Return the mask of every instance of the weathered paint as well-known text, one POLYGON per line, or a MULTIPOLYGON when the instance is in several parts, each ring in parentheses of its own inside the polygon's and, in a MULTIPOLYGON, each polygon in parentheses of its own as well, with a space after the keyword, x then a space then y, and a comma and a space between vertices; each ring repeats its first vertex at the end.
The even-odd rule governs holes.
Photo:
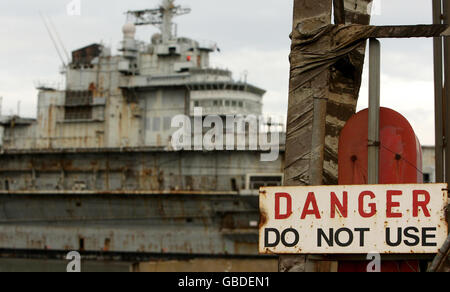
POLYGON ((9 191, 104 191, 111 192, 116 191, 170 191, 225 192, 238 191, 246 189, 247 174, 281 174, 283 167, 283 155, 281 154, 277 161, 266 163, 260 163, 260 152, 254 151, 229 152, 225 151, 206 152, 194 151, 171 152, 162 150, 158 151, 133 149, 113 150, 100 149, 82 152, 75 148, 73 152, 56 151, 36 152, 23 151, 6 153, 0 156, 0 190, 9 191))
POLYGON ((122 192, 122 194, 17 194, 0 194, 0 203, 3 207, 0 211, 0 250, 40 252, 66 251, 79 250, 87 252, 131 254, 135 253, 152 254, 156 257, 179 255, 188 255, 257 256, 257 227, 253 223, 259 221, 258 202, 257 196, 175 194, 147 195, 122 192))
MULTIPOLYGON (((379 170, 379 184, 390 184, 423 183, 422 162, 422 153, 420 144, 409 122, 400 114, 394 110, 382 107, 380 110, 380 136, 379 145, 380 149, 379 170)), ((367 171, 368 167, 368 110, 363 110, 350 119, 341 133, 339 155, 339 184, 343 185, 360 184, 368 184, 368 175, 367 171)))

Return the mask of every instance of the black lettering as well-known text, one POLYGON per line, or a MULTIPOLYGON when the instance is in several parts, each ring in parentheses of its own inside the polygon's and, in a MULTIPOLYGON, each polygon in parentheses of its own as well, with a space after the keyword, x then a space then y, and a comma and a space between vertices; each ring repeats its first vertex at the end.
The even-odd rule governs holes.
POLYGON ((391 231, 391 229, 390 228, 386 228, 386 242, 389 246, 394 247, 396 247, 400 245, 402 238, 402 229, 400 228, 398 228, 397 233, 397 241, 394 243, 392 242, 390 237, 391 231))
POLYGON ((323 230, 324 229, 318 229, 318 247, 322 247, 322 238, 324 239, 329 247, 333 247, 334 245, 333 241, 333 237, 334 229, 329 229, 329 234, 328 238, 327 236, 323 230))
POLYGON ((360 234, 360 247, 364 247, 365 243, 365 232, 369 232, 371 230, 368 228, 357 228, 356 227, 355 232, 359 232, 360 234))
POLYGON ((299 234, 296 229, 291 228, 283 231, 281 235, 281 241, 284 246, 289 247, 294 247, 298 244, 299 240, 299 234), (295 239, 292 243, 288 243, 286 240, 286 237, 288 233, 293 233, 295 237, 295 239))
POLYGON ((346 228, 340 228, 342 229, 338 229, 335 234, 335 242, 341 247, 346 247, 350 246, 353 242, 354 238, 353 233, 350 229, 346 228), (340 234, 343 232, 347 232, 349 236, 349 238, 347 242, 344 242, 346 243, 340 241, 340 234))
POLYGON ((268 248, 272 248, 277 246, 280 242, 280 234, 278 230, 277 229, 267 228, 265 230, 265 247, 268 248), (271 232, 275 234, 276 238, 276 239, 273 243, 269 243, 269 233, 271 233, 271 232))
POLYGON ((432 239, 436 238, 436 234, 429 234, 427 233, 432 231, 435 232, 437 231, 437 228, 423 228, 422 231, 422 246, 425 247, 436 247, 437 245, 437 243, 436 242, 432 243, 428 242, 427 239, 432 239))
POLYGON ((406 245, 411 247, 416 246, 420 243, 420 239, 419 236, 409 233, 412 231, 416 233, 419 233, 419 229, 415 227, 409 227, 404 230, 404 234, 405 238, 408 238, 413 239, 413 242, 411 242, 405 239, 404 242, 406 245))

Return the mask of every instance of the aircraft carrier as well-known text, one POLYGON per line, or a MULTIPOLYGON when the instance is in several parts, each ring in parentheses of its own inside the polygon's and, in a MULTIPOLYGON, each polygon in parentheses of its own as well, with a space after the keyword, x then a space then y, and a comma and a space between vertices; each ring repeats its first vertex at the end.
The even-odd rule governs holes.
POLYGON ((173 117, 183 115, 194 120, 196 109, 201 108, 203 120, 207 115, 219 116, 224 120, 231 116, 261 116, 265 90, 244 81, 235 81, 230 71, 210 67, 210 55, 219 49, 214 42, 200 42, 176 35, 173 18, 191 11, 176 5, 173 0, 163 0, 156 9, 127 12, 120 49, 116 56, 108 46, 95 44, 73 51, 70 63, 63 68, 66 79, 64 90, 43 85, 39 86, 37 119, 28 119, 17 116, 2 116, 0 122, 0 249, 2 258, 60 260, 70 251, 79 251, 85 261, 109 261, 133 263, 133 270, 168 270, 162 263, 169 261, 171 268, 213 270, 271 270, 276 261, 271 258, 260 258, 257 253, 259 214, 258 187, 281 185, 283 179, 285 134, 282 126, 267 122, 265 129, 280 140, 280 154, 275 161, 263 162, 260 155, 268 151, 263 147, 228 150, 174 149, 172 139, 177 128, 172 127, 173 117), (136 39, 136 30, 143 25, 155 25, 161 30, 143 42, 136 39), (155 268, 154 262, 160 262, 160 268, 155 268))

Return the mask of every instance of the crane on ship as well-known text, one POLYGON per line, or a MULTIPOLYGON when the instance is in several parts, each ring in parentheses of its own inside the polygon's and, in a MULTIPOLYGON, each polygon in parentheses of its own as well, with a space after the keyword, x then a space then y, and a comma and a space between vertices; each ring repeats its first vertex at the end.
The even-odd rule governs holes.
POLYGON ((156 26, 161 30, 162 38, 163 43, 166 43, 174 38, 176 35, 174 32, 174 27, 173 18, 177 16, 188 14, 192 11, 190 8, 179 6, 181 5, 175 5, 175 0, 162 0, 162 1, 158 8, 152 9, 130 11, 126 12, 128 22, 133 23, 137 26, 150 25, 156 26))

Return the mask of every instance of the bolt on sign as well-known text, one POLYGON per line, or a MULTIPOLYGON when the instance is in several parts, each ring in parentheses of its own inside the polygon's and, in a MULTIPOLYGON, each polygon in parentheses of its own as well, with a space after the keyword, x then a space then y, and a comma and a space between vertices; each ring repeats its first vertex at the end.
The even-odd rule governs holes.
POLYGON ((412 184, 410 185, 375 185, 300 187, 272 187, 262 188, 260 192, 260 202, 261 216, 259 249, 261 254, 365 254, 369 253, 392 254, 432 254, 437 252, 447 238, 448 228, 445 213, 448 202, 447 184, 412 184))

